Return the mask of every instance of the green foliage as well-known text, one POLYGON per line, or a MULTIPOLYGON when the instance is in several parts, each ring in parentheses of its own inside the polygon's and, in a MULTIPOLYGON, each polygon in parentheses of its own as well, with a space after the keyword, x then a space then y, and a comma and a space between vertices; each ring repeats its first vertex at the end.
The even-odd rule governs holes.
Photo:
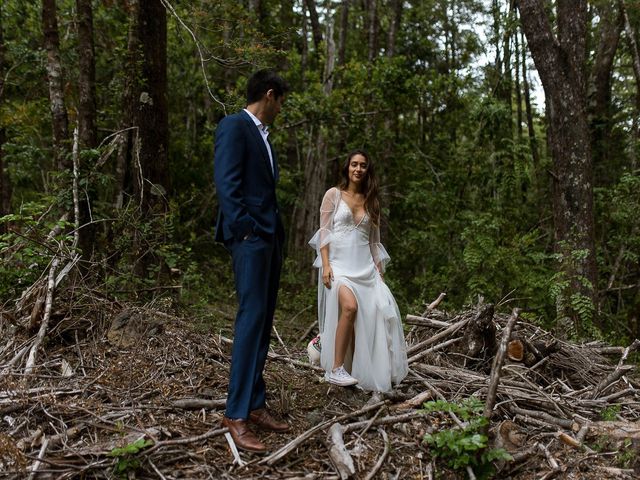
MULTIPOLYGON (((55 222, 40 220, 51 207, 43 203, 35 202, 24 203, 19 212, 0 217, 0 226, 11 226, 6 233, 0 235, 0 303, 17 298, 24 289, 35 282, 50 261, 55 244, 46 240, 47 236, 57 225, 62 229, 69 224, 61 219, 55 222)), ((52 200, 46 197, 43 201, 52 200)))
POLYGON ((129 472, 137 470, 140 466, 140 461, 134 456, 147 447, 153 445, 153 441, 141 438, 123 447, 112 449, 108 454, 108 456, 115 457, 117 462, 114 468, 116 475, 123 476, 129 472))
POLYGON ((601 410, 600 416, 603 421, 613 421, 617 420, 617 416, 621 410, 621 405, 611 405, 601 410))
MULTIPOLYGON (((599 285, 586 286, 583 278, 556 274, 585 253, 578 251, 555 256, 550 183, 550 159, 545 149, 544 115, 534 105, 533 126, 539 149, 535 162, 525 128, 521 137, 516 124, 515 94, 510 104, 496 91, 511 88, 494 58, 484 67, 487 47, 503 41, 505 31, 516 28, 505 12, 492 14, 479 0, 442 1, 404 2, 394 56, 388 56, 385 44, 394 15, 387 2, 378 9, 380 49, 370 60, 366 10, 362 2, 351 3, 343 64, 336 62, 330 95, 325 94, 326 30, 323 44, 316 49, 298 2, 270 0, 248 2, 203 0, 172 5, 199 43, 172 14, 168 14, 169 165, 172 188, 168 211, 142 217, 126 194, 123 208, 113 207, 118 188, 116 152, 95 172, 93 166, 105 148, 81 152, 82 187, 91 194, 92 217, 96 223, 96 275, 112 295, 140 298, 167 292, 162 287, 181 285, 177 297, 211 314, 207 303, 234 302, 228 252, 212 239, 217 205, 213 183, 213 137, 221 116, 243 107, 246 78, 251 71, 268 66, 280 69, 293 88, 270 136, 277 150, 281 176, 278 194, 287 230, 305 184, 305 165, 317 159, 317 132, 323 132, 327 142, 327 187, 337 181, 338 163, 351 148, 365 148, 372 154, 380 177, 384 213, 383 240, 393 259, 386 277, 403 311, 415 311, 446 290, 448 308, 457 309, 479 294, 495 302, 508 296, 526 310, 529 321, 552 323, 556 316, 556 303, 572 309, 588 333, 597 319, 612 336, 634 338, 640 331, 628 319, 636 318, 640 295, 637 290, 640 241, 637 214, 640 209, 640 173, 634 163, 640 151, 633 132, 636 92, 630 52, 622 41, 612 78, 611 131, 606 157, 597 163, 594 177, 599 285), (583 289, 600 291, 599 305, 593 305, 583 289), (491 32, 480 32, 484 22, 497 21, 491 32), (247 5, 260 5, 258 12, 247 5)), ((40 2, 4 1, 2 16, 7 69, 0 109, 0 124, 7 132, 1 153, 12 189, 11 210, 16 216, 3 219, 11 231, 0 238, 0 298, 5 302, 40 274, 51 254, 40 242, 59 214, 71 205, 69 172, 59 173, 53 160, 50 106, 42 41, 40 2)), ((98 123, 101 140, 121 129, 130 12, 123 2, 93 2, 98 123)), ((75 1, 57 1, 66 102, 73 129, 79 96, 75 1)), ((284 265, 280 308, 292 316, 315 304, 311 266, 301 272, 290 259, 284 265)), ((321 22, 334 19, 335 41, 339 43, 339 2, 328 2, 321 9, 321 22)), ((287 254, 306 245, 287 245, 287 254)), ((630 11, 633 26, 640 18, 630 11)))
POLYGON ((511 456, 503 449, 494 449, 488 448, 488 437, 481 432, 488 424, 488 419, 482 415, 483 405, 481 401, 473 396, 460 403, 452 403, 440 400, 424 403, 424 409, 428 412, 453 412, 467 424, 464 428, 455 427, 450 429, 444 429, 434 434, 426 434, 423 441, 428 444, 435 458, 443 459, 451 469, 466 471, 467 466, 472 467, 477 477, 481 479, 491 478, 494 472, 492 462, 496 460, 510 460, 511 456))

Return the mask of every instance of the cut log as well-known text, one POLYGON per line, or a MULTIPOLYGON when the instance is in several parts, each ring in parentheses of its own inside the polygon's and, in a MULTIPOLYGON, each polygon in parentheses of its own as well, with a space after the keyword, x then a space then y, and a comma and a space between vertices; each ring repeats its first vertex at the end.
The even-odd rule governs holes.
POLYGON ((494 356, 497 348, 496 343, 496 327, 493 321, 494 313, 494 307, 491 303, 482 307, 476 316, 466 325, 459 352, 466 356, 473 358, 486 359, 494 356))
POLYGON ((519 362, 523 360, 524 354, 524 345, 520 340, 516 339, 509 342, 507 349, 507 355, 510 360, 519 362))
POLYGON ((338 423, 334 423, 329 429, 327 435, 327 445, 329 452, 329 456, 341 479, 345 480, 355 474, 355 467, 352 458, 344 444, 343 436, 344 428, 338 423))

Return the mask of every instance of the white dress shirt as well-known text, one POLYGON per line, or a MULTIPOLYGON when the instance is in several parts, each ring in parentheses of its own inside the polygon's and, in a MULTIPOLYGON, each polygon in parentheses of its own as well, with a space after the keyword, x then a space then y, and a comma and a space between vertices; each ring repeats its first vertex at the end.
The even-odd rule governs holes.
POLYGON ((273 158, 271 149, 269 143, 267 139, 269 134, 268 127, 261 122, 258 118, 247 109, 245 108, 244 110, 251 118, 254 122, 260 132, 268 152, 272 170, 272 173, 276 173, 274 171, 273 158))

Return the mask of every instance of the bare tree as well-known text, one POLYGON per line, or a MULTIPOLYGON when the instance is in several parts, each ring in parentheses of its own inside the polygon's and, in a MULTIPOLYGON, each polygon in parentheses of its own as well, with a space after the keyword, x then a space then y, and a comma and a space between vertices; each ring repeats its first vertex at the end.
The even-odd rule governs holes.
POLYGON ((557 37, 554 32, 544 0, 520 0, 519 7, 524 31, 545 92, 549 123, 548 135, 553 165, 553 200, 555 247, 560 259, 559 268, 562 279, 567 285, 557 297, 558 331, 565 335, 572 333, 582 334, 582 321, 592 313, 597 301, 597 271, 595 259, 595 234, 593 204, 593 172, 590 135, 587 114, 585 79, 587 20, 587 0, 558 0, 556 7, 557 37))
POLYGON ((67 109, 65 103, 63 70, 59 50, 59 39, 56 4, 56 0, 43 0, 42 7, 42 19, 44 38, 44 44, 47 55, 46 69, 47 73, 49 88, 50 106, 52 118, 55 158, 59 169, 66 169, 71 167, 67 157, 69 133, 67 109))

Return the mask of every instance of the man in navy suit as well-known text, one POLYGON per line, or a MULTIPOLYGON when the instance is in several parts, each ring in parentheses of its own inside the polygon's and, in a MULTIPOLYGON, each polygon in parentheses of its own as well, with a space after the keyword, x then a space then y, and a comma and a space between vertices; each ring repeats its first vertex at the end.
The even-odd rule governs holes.
POLYGON ((219 206, 215 240, 224 242, 232 257, 238 306, 234 329, 234 338, 226 410, 222 425, 228 429, 236 445, 245 450, 263 453, 267 449, 250 428, 250 424, 271 431, 284 432, 289 430, 289 425, 272 417, 265 407, 266 393, 263 371, 268 351, 281 269, 284 230, 276 198, 276 184, 279 176, 276 153, 268 139, 267 125, 271 125, 280 111, 288 89, 286 82, 271 70, 261 70, 252 75, 247 84, 247 108, 237 113, 223 118, 216 129, 214 174, 219 206))

